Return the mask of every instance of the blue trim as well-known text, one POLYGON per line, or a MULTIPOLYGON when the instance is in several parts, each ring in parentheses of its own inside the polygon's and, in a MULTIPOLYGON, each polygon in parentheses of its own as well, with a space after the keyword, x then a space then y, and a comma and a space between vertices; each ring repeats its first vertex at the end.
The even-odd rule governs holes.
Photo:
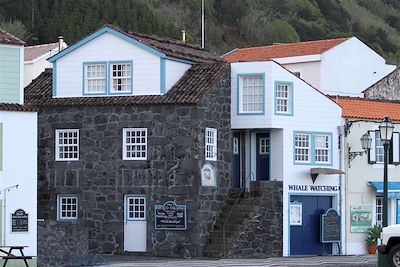
POLYGON ((132 95, 133 93, 133 61, 131 60, 123 60, 119 61, 110 61, 109 60, 108 65, 107 80, 108 84, 107 88, 108 88, 107 94, 110 95, 132 95), (113 64, 126 64, 124 63, 129 63, 131 66, 131 82, 130 91, 118 92, 119 91, 113 92, 112 93, 111 74, 112 71, 111 66, 113 64))
POLYGON ((107 26, 104 26, 104 27, 95 32, 83 39, 77 43, 69 47, 58 53, 52 57, 51 57, 47 60, 52 63, 64 56, 72 52, 77 49, 96 38, 105 33, 109 33, 141 48, 159 57, 161 57, 165 58, 166 56, 165 54, 133 38, 126 35, 107 26))
POLYGON ((130 195, 125 195, 124 215, 124 222, 145 221, 147 221, 147 197, 143 195, 132 195, 128 194, 130 195), (144 200, 145 209, 144 214, 145 217, 141 219, 129 219, 128 216, 129 218, 128 214, 129 202, 128 203, 129 198, 143 198, 144 200))
POLYGON ((236 87, 237 95, 237 115, 264 115, 265 113, 265 84, 266 82, 265 77, 265 73, 239 73, 241 74, 237 74, 237 89, 236 87), (240 109, 240 92, 239 94, 240 88, 240 78, 243 77, 248 77, 251 76, 262 76, 263 82, 263 111, 261 112, 241 112, 240 109))
POLYGON ((284 116, 293 116, 294 111, 293 110, 294 104, 293 106, 294 101, 293 84, 293 82, 281 81, 275 81, 274 84, 273 96, 274 102, 274 109, 275 115, 284 116), (289 102, 290 102, 288 106, 290 107, 289 112, 277 112, 276 93, 278 83, 279 84, 289 85, 289 102))
MULTIPOLYGON (((248 175, 251 175, 249 174, 253 173, 252 164, 252 131, 249 131, 249 144, 250 142, 249 149, 249 171, 250 171, 248 175)), ((255 179, 257 178, 255 177, 254 177, 255 179)), ((245 186, 247 186, 246 184, 245 186)))
POLYGON ((196 64, 196 62, 185 60, 177 58, 169 57, 171 56, 165 56, 167 57, 163 57, 166 59, 182 63, 191 64, 191 65, 196 64))
POLYGON ((165 58, 160 58, 160 93, 161 95, 165 94, 166 88, 166 62, 165 58))
POLYGON ((56 95, 56 85, 57 79, 56 81, 57 74, 56 76, 57 70, 57 62, 53 62, 52 80, 52 96, 55 97, 56 95))
POLYGON ((107 61, 96 61, 92 62, 83 62, 82 67, 82 78, 83 76, 82 85, 82 95, 85 96, 91 96, 106 95, 107 93, 107 80, 108 66, 107 61), (105 66, 105 89, 104 93, 100 93, 98 92, 92 93, 86 92, 86 87, 85 89, 86 82, 85 84, 86 76, 85 66, 94 64, 104 64, 105 66))
POLYGON ((293 131, 293 164, 296 165, 306 165, 327 166, 332 166, 333 164, 333 140, 333 136, 331 132, 327 132, 307 131, 293 131), (323 163, 315 162, 315 135, 329 135, 330 137, 330 162, 328 163, 323 163), (295 159, 295 135, 298 134, 306 134, 310 135, 310 141, 309 139, 310 145, 310 161, 308 162, 296 162, 295 159))

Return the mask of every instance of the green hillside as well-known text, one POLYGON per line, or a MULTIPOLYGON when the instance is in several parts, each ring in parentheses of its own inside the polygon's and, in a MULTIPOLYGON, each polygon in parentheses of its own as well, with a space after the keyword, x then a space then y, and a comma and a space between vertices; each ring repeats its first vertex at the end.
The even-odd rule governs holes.
MULTIPOLYGON (((356 36, 387 59, 389 63, 400 64, 400 1, 396 0, 205 0, 206 28, 206 47, 217 54, 222 54, 236 47, 240 47, 350 36, 356 36)), ((24 39, 29 44, 52 42, 57 40, 58 35, 63 35, 70 45, 106 23, 112 23, 126 29, 169 37, 179 38, 181 28, 186 30, 189 43, 200 43, 201 0, 34 0, 0 0, 0 26, 24 39)))

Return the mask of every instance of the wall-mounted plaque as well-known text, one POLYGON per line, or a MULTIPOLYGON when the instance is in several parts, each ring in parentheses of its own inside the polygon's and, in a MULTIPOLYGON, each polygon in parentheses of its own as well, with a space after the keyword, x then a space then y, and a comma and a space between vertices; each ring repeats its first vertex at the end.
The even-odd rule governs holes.
POLYGON ((203 166, 201 169, 201 185, 204 186, 213 186, 213 187, 217 186, 216 178, 216 174, 215 169, 211 164, 207 163, 203 165, 203 166))
POLYGON ((360 233, 367 232, 368 228, 372 226, 372 207, 370 206, 351 206, 350 209, 350 232, 355 233, 360 233))
POLYGON ((294 202, 290 203, 290 225, 293 226, 301 226, 302 224, 302 203, 298 202, 294 202))
POLYGON ((187 230, 187 226, 186 205, 177 205, 174 201, 169 201, 162 205, 155 205, 155 230, 187 230))
POLYGON ((331 243, 340 242, 340 217, 337 212, 337 211, 333 209, 329 209, 326 213, 321 215, 321 243, 331 243))
POLYGON ((17 209, 11 216, 12 223, 12 227, 11 231, 14 232, 28 232, 28 215, 24 210, 20 209, 17 209))

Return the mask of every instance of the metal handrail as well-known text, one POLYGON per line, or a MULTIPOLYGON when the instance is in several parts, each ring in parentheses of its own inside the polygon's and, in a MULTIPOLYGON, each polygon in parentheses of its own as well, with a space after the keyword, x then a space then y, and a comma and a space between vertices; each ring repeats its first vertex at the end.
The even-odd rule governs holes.
MULTIPOLYGON (((253 172, 250 172, 248 176, 247 176, 245 180, 244 185, 241 189, 236 198, 226 218, 223 222, 222 224, 223 238, 223 257, 225 257, 225 247, 226 243, 225 234, 225 227, 226 223, 229 219, 239 199, 239 198, 243 191, 246 187, 247 182, 253 177, 254 179, 254 175, 253 172)), ((250 189, 250 186, 249 187, 250 189)))

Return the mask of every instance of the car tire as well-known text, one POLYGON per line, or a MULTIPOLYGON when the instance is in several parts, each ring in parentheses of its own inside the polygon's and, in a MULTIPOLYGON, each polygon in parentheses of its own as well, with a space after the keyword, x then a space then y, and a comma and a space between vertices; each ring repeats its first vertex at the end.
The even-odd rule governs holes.
POLYGON ((388 262, 391 267, 400 267, 400 244, 398 244, 394 246, 390 249, 388 256, 388 262))

